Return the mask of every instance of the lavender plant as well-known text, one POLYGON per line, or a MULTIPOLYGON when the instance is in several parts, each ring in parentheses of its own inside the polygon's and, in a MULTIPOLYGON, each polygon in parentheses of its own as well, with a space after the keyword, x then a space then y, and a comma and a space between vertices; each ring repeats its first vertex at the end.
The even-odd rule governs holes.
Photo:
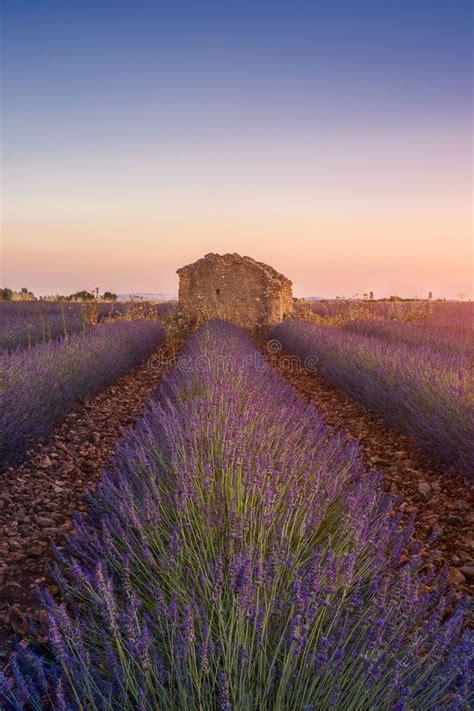
POLYGON ((37 344, 67 338, 74 333, 87 332, 91 326, 105 321, 118 320, 162 320, 175 314, 177 310, 177 302, 152 303, 148 302, 128 302, 124 303, 88 302, 83 303, 73 302, 19 301, 0 301, 0 353, 11 352, 18 349, 29 348, 37 344))
POLYGON ((80 332, 85 326, 80 303, 11 302, 0 302, 0 352, 10 352, 16 349, 30 347, 37 344, 66 337, 73 333, 80 332))
POLYGON ((443 323, 433 319, 428 319, 417 322, 403 323, 372 318, 350 321, 342 327, 351 332, 367 336, 371 336, 396 345, 402 343, 416 347, 429 347, 432 351, 453 354, 459 354, 467 356, 472 360, 474 356, 474 331, 469 320, 463 325, 459 325, 455 322, 443 323))
POLYGON ((163 327, 153 321, 131 321, 97 325, 85 334, 73 334, 66 340, 42 344, 25 351, 18 351, 0 356, 0 466, 20 460, 28 448, 41 437, 47 436, 53 427, 68 411, 76 399, 89 396, 110 383, 148 356, 164 337, 163 327))
POLYGON ((191 338, 179 363, 155 393, 141 422, 124 438, 110 470, 88 500, 88 515, 76 519, 77 532, 57 555, 55 575, 64 600, 59 605, 42 593, 48 611, 50 644, 58 665, 50 680, 38 658, 11 661, 13 681, 3 678, 3 696, 18 709, 74 709, 247 710, 334 709, 342 711, 462 709, 469 700, 469 660, 473 647, 473 637, 460 638, 462 607, 445 622, 440 622, 449 593, 442 576, 438 578, 411 540, 413 523, 402 529, 390 496, 383 494, 377 473, 362 475, 357 446, 326 430, 318 413, 268 367, 245 334, 229 324, 209 321, 191 338), (411 547, 410 559, 401 566, 401 551, 411 547))
POLYGON ((331 382, 347 391, 353 397, 376 412, 393 427, 414 437, 420 447, 436 456, 447 465, 456 467, 470 477, 474 472, 474 417, 472 375, 469 358, 461 355, 435 352, 428 346, 414 348, 402 343, 392 343, 340 329, 290 319, 272 329, 271 337, 277 339, 287 351, 309 360, 331 382))

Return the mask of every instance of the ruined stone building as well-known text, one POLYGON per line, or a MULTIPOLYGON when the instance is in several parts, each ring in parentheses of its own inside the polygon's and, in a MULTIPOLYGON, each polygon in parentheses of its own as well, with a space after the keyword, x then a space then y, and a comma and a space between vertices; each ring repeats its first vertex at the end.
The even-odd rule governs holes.
POLYGON ((245 328, 277 323, 292 312, 293 304, 291 281, 271 267, 246 256, 241 256, 235 253, 222 255, 211 253, 194 263, 178 269, 179 280, 179 299, 180 311, 184 316, 201 320, 211 318, 224 318, 245 328))

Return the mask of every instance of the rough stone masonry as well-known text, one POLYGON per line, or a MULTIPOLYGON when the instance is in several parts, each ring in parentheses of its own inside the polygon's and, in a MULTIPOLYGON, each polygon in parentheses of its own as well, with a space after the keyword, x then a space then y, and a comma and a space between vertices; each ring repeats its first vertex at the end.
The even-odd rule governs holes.
POLYGON ((270 266, 246 256, 241 256, 235 253, 222 255, 211 253, 193 263, 177 270, 179 277, 179 298, 180 312, 185 316, 200 321, 210 318, 224 318, 242 327, 250 329, 259 326, 275 324, 293 311, 292 282, 270 266))

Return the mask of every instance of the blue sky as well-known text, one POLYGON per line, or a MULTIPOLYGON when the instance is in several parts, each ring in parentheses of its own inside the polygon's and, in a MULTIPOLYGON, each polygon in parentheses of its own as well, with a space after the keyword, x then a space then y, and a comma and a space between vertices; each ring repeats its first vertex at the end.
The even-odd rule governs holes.
POLYGON ((2 162, 4 215, 2 280, 17 288, 20 281, 39 291, 71 290, 97 278, 113 290, 174 291, 176 284, 175 268, 209 251, 239 251, 269 262, 291 277, 299 293, 347 294, 364 290, 419 292, 430 290, 449 296, 470 290, 470 245, 472 70, 472 23, 470 3, 455 0, 318 2, 54 2, 2 2, 2 162))

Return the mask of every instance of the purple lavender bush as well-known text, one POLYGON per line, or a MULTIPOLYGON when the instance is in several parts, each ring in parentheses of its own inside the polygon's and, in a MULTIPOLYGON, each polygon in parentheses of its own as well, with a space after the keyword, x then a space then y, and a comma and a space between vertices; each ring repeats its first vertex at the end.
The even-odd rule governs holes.
POLYGON ((351 396, 377 413, 393 427, 413 437, 421 448, 434 455, 449 466, 454 466, 470 477, 474 472, 474 411, 470 359, 462 355, 436 352, 427 346, 415 348, 402 343, 389 343, 375 338, 300 320, 289 319, 272 329, 271 337, 278 340, 284 349, 300 357, 317 369, 332 383, 348 392, 351 396))
POLYGON ((96 491, 88 496, 88 515, 76 518, 76 533, 58 554, 55 575, 64 600, 59 605, 43 593, 48 612, 50 645, 58 666, 49 675, 41 659, 32 655, 10 660, 10 672, 0 680, 6 702, 17 709, 178 710, 304 710, 335 709, 340 711, 464 709, 470 694, 469 660, 473 650, 473 637, 461 636, 462 608, 442 624, 443 609, 450 596, 443 576, 436 577, 412 540, 413 523, 402 529, 390 496, 382 493, 378 474, 363 475, 357 446, 326 430, 316 410, 266 364, 248 337, 231 324, 216 321, 205 324, 190 340, 174 371, 161 383, 136 429, 128 432, 96 491), (411 547, 409 562, 400 565, 401 551, 411 547))
POLYGON ((85 334, 73 334, 66 340, 41 344, 30 349, 0 356, 0 467, 21 460, 26 450, 40 438, 48 435, 55 424, 67 414, 75 400, 90 396, 109 384, 147 357, 164 338, 163 328, 154 321, 132 321, 103 324, 93 327, 85 334))
POLYGON ((127 309, 127 304, 121 303, 95 303, 28 301, 5 301, 0 303, 0 353, 5 353, 24 348, 30 348, 35 345, 67 338, 74 333, 87 332, 91 326, 91 319, 89 315, 89 308, 93 313, 93 322, 100 322, 107 319, 115 319, 124 317, 127 309))
POLYGON ((80 303, 35 302, 6 301, 0 303, 0 353, 12 351, 16 349, 30 347, 39 343, 56 340, 84 330, 86 325, 82 316, 80 303))
POLYGON ((465 321, 464 328, 455 322, 443 323, 433 319, 428 319, 417 322, 402 323, 397 321, 389 321, 381 319, 362 319, 347 322, 342 328, 351 332, 380 339, 396 345, 402 343, 415 347, 428 347, 434 351, 465 355, 472 359, 474 355, 474 331, 469 320, 465 321))

